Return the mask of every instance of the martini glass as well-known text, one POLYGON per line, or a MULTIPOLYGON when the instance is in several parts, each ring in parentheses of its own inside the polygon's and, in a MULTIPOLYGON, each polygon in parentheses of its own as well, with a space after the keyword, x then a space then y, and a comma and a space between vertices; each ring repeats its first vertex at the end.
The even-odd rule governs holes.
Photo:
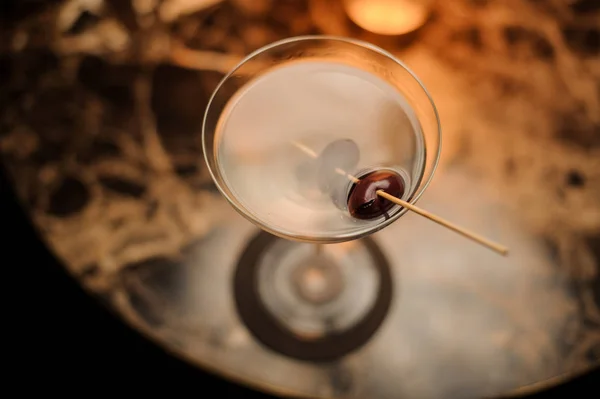
POLYGON ((279 41, 253 52, 224 77, 213 94, 206 111, 202 136, 205 159, 216 186, 234 208, 263 231, 250 239, 241 255, 234 279, 234 292, 239 316, 258 341, 280 353, 305 360, 328 361, 343 356, 367 342, 383 321, 393 298, 387 261, 370 235, 399 219, 408 209, 389 203, 379 212, 358 218, 351 199, 359 181, 381 172, 394 177, 400 187, 394 195, 413 204, 419 199, 432 179, 440 155, 441 133, 438 115, 433 101, 420 81, 405 65, 383 50, 367 43, 350 39, 324 36, 304 36, 279 41))

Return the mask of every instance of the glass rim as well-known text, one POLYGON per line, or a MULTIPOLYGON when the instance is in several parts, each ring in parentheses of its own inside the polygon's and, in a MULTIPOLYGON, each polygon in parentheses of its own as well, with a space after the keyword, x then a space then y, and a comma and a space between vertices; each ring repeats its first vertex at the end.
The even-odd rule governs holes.
POLYGON ((396 215, 364 231, 357 233, 353 232, 340 234, 335 237, 324 237, 306 236, 290 234, 273 229, 252 214, 234 198, 228 193, 227 184, 211 166, 207 150, 206 130, 208 117, 215 98, 224 84, 241 68, 248 62, 256 57, 281 46, 298 42, 313 41, 328 41, 344 43, 360 47, 382 55, 397 64, 412 77, 426 96, 435 116, 438 145, 437 151, 433 154, 434 158, 429 175, 425 176, 425 168, 419 182, 419 185, 407 202, 414 205, 418 202, 432 181, 440 161, 442 146, 442 131, 439 113, 431 95, 423 83, 410 68, 391 53, 371 43, 362 40, 340 36, 326 35, 302 35, 287 38, 276 41, 259 48, 246 56, 240 61, 221 79, 211 95, 206 107, 202 125, 202 148, 206 165, 210 175, 218 190, 240 215, 267 232, 285 239, 291 239, 297 241, 322 244, 343 242, 363 237, 377 232, 390 225, 406 213, 408 209, 403 207, 396 215))

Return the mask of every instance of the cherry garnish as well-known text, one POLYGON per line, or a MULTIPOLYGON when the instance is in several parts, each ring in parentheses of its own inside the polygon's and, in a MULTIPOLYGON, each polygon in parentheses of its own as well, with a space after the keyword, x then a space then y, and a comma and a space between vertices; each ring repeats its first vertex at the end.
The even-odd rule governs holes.
POLYGON ((388 216, 387 213, 395 204, 384 198, 377 195, 377 190, 382 190, 395 197, 402 198, 405 190, 405 182, 401 175, 393 171, 385 169, 371 172, 361 177, 359 182, 355 183, 350 190, 347 203, 350 214, 355 218, 365 220, 374 219, 383 216, 388 216))

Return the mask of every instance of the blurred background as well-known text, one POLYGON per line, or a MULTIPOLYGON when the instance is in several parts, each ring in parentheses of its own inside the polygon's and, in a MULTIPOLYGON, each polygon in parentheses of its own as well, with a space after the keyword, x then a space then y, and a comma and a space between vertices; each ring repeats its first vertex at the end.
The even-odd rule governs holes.
MULTIPOLYGON (((474 275, 470 269, 430 282, 435 287, 454 287, 461 292, 478 286, 469 302, 487 301, 481 312, 505 312, 509 328, 491 331, 485 340, 511 355, 496 376, 478 376, 476 369, 458 367, 450 382, 430 390, 430 385, 449 370, 426 365, 429 371, 413 376, 406 397, 467 397, 487 392, 480 383, 496 394, 554 377, 588 370, 600 360, 600 2, 596 0, 422 0, 6 0, 2 2, 0 53, 0 154, 7 179, 2 190, 16 196, 37 233, 70 276, 129 325, 177 354, 186 353, 188 361, 219 374, 229 374, 211 358, 223 353, 189 346, 202 329, 202 340, 224 352, 237 350, 245 336, 208 328, 182 308, 181 283, 170 274, 223 219, 227 206, 216 192, 203 161, 199 137, 204 109, 219 80, 245 55, 275 40, 297 35, 322 34, 354 37, 377 44, 403 60, 422 80, 437 104, 444 132, 443 154, 438 179, 450 183, 431 190, 454 201, 485 197, 484 206, 470 200, 460 212, 434 202, 428 205, 449 215, 455 212, 466 225, 492 224, 488 203, 499 204, 508 215, 518 215, 518 228, 501 230, 516 244, 535 239, 535 251, 525 253, 502 274, 474 275)), ((41 352, 54 340, 65 344, 78 338, 60 328, 72 316, 51 316, 46 300, 62 308, 74 306, 84 325, 104 326, 116 322, 107 315, 89 318, 81 307, 88 297, 74 288, 72 300, 44 299, 40 292, 61 296, 41 276, 63 279, 57 271, 37 270, 27 248, 44 248, 9 229, 13 241, 6 244, 21 260, 0 261, 4 265, 15 264, 29 276, 22 281, 20 294, 33 299, 24 317, 41 352)), ((350 369, 330 374, 315 391, 324 396, 360 397, 363 386, 350 369)), ((156 355, 180 376, 190 372, 184 365, 156 355)), ((128 361, 156 348, 139 342, 139 349, 128 361)), ((37 363, 35 345, 27 351, 27 362, 37 363)), ((128 362, 132 369, 145 370, 147 383, 153 371, 128 362)), ((228 392, 229 384, 204 379, 228 392)), ((471 253, 474 265, 488 262, 471 253)), ((78 345, 84 353, 95 343, 78 345)), ((486 363, 485 353, 478 353, 478 361, 486 363)), ((444 260, 456 255, 452 251, 443 253, 444 260)), ((105 340, 99 347, 112 350, 105 340)), ((204 307, 213 306, 204 296, 204 307)), ((251 391, 235 390, 237 396, 251 391)))

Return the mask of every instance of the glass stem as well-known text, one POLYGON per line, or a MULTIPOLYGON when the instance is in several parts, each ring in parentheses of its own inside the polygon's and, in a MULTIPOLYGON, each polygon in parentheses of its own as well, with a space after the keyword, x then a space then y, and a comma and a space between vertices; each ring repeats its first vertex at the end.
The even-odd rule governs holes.
POLYGON ((316 256, 320 256, 322 254, 323 250, 323 244, 315 244, 315 252, 316 256))

